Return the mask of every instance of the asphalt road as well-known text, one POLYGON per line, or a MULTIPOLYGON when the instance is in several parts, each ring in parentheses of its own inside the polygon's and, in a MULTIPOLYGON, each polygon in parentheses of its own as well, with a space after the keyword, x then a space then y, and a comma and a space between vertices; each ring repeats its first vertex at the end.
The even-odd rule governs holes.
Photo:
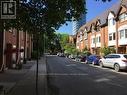
POLYGON ((48 94, 51 95, 127 95, 127 72, 117 73, 112 70, 108 68, 101 69, 101 68, 88 65, 89 64, 82 64, 63 57, 52 56, 48 56, 47 59, 47 63, 48 81, 48 94))

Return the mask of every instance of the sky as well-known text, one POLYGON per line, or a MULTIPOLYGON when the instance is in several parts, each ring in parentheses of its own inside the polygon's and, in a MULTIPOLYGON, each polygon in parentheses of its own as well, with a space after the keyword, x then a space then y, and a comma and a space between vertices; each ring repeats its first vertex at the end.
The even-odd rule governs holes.
MULTIPOLYGON (((109 8, 118 1, 120 0, 112 0, 109 2, 105 2, 105 3, 100 0, 101 1, 91 0, 86 0, 86 4, 87 12, 86 17, 86 21, 90 21, 91 20, 95 17, 103 12, 107 9, 109 8)), ((64 25, 59 28, 59 30, 56 30, 61 33, 66 33, 71 35, 72 33, 72 22, 68 22, 68 25, 64 25)))

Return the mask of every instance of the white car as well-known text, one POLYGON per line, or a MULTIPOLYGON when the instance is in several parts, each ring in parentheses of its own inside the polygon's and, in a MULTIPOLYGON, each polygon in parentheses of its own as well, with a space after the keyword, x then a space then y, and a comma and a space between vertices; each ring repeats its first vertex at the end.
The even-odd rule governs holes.
POLYGON ((119 71, 122 69, 125 69, 123 70, 127 69, 127 54, 110 54, 108 55, 103 58, 99 60, 99 64, 101 67, 105 67, 103 66, 108 67, 114 68, 114 70, 118 72, 119 71))

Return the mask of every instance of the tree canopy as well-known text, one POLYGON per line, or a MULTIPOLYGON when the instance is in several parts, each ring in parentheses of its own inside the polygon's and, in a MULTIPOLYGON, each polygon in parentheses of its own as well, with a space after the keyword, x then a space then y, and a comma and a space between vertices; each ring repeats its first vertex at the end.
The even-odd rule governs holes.
MULTIPOLYGON (((72 19, 73 18, 74 18, 73 20, 77 20, 80 19, 80 15, 86 11, 86 7, 85 9, 84 6, 86 2, 86 0, 14 0, 17 1, 17 15, 15 20, 4 20, 0 21, 0 28, 3 28, 2 24, 3 24, 4 21, 4 28, 8 29, 8 28, 13 27, 21 30, 34 31, 35 33, 34 29, 38 30, 39 31, 46 31, 51 28, 53 29, 57 29, 63 24, 67 22, 65 21, 72 21, 72 19)), ((111 1, 109 0, 95 0, 98 1, 111 1)))

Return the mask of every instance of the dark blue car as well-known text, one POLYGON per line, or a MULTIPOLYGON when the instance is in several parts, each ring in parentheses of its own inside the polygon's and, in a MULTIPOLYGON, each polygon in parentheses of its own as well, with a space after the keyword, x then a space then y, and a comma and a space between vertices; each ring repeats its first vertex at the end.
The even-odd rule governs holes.
POLYGON ((87 57, 87 63, 90 64, 99 65, 99 62, 100 56, 95 55, 91 55, 87 57))

